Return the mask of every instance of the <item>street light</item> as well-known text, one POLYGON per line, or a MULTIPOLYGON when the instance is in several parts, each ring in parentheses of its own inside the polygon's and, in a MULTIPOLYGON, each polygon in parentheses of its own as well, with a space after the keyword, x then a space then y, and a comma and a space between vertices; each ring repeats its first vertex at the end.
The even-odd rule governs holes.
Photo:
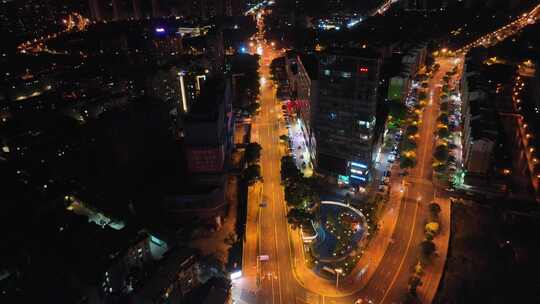
POLYGON ((339 268, 335 268, 337 269, 334 269, 336 273, 336 289, 338 289, 339 281, 339 275, 343 273, 343 269, 339 268))

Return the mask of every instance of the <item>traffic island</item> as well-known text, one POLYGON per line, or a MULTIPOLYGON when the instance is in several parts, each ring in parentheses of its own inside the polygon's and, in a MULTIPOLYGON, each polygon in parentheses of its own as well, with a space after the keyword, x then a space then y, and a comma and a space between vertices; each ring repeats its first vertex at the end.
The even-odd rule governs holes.
POLYGON ((329 201, 323 201, 318 211, 319 215, 313 222, 313 230, 315 234, 304 247, 306 260, 306 266, 319 276, 326 279, 335 280, 337 276, 347 276, 354 268, 362 254, 362 249, 366 242, 366 237, 368 233, 368 228, 366 219, 361 211, 347 204, 329 201))

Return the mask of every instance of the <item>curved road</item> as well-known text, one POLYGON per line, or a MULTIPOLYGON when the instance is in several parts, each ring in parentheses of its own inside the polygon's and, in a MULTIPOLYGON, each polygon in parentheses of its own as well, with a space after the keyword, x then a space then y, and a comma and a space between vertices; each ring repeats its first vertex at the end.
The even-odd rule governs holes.
MULTIPOLYGON (((244 278, 235 282, 235 288, 240 290, 235 298, 240 303, 352 303, 358 298, 375 303, 394 303, 400 301, 407 289, 407 283, 418 254, 418 245, 423 239, 423 222, 427 215, 427 206, 436 196, 431 180, 431 167, 435 126, 438 113, 439 83, 444 73, 451 65, 443 63, 439 72, 430 82, 429 92, 434 92, 432 100, 425 110, 421 127, 417 154, 418 164, 405 180, 405 191, 391 243, 369 282, 363 289, 351 295, 340 297, 327 297, 311 291, 320 288, 317 281, 304 282, 297 278, 293 265, 300 262, 293 252, 292 237, 286 218, 286 206, 280 179, 280 160, 284 152, 278 136, 284 134, 286 130, 280 118, 281 106, 275 98, 274 86, 268 81, 261 81, 261 112, 254 120, 252 127, 252 140, 260 143, 263 148, 261 159, 261 165, 264 182, 250 190, 250 199, 248 205, 248 217, 243 268, 244 278), (268 256, 268 260, 258 261, 259 255, 268 256), (250 292, 256 296, 246 296, 250 292)), ((263 52, 260 71, 261 78, 269 79, 269 64, 272 59, 281 55, 269 45, 261 41, 263 52)))

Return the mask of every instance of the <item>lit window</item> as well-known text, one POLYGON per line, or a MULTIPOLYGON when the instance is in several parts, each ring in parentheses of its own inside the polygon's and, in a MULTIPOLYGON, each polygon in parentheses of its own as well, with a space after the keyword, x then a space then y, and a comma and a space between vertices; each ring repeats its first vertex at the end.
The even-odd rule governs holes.
POLYGON ((329 114, 330 119, 335 120, 337 118, 337 114, 332 112, 332 113, 329 114))
POLYGON ((324 71, 324 75, 326 76, 330 76, 331 73, 330 70, 326 69, 324 71))
POLYGON ((352 74, 353 73, 347 72, 342 72, 341 75, 343 78, 351 78, 352 74))

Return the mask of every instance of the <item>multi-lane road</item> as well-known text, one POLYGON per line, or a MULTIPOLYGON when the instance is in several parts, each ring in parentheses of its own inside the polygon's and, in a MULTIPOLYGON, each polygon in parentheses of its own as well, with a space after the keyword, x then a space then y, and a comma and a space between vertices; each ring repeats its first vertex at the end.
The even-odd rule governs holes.
MULTIPOLYGON (((432 158, 439 105, 441 80, 445 73, 456 64, 449 59, 439 59, 440 69, 429 82, 428 90, 430 101, 422 115, 422 123, 419 130, 417 154, 417 165, 404 180, 404 192, 397 212, 397 221, 388 246, 381 254, 380 261, 377 265, 370 265, 375 269, 367 284, 362 284, 362 288, 353 292, 344 293, 344 288, 333 290, 332 284, 324 284, 316 279, 304 280, 307 276, 297 275, 300 256, 293 254, 301 244, 295 233, 290 231, 286 219, 286 208, 279 173, 280 159, 284 152, 278 137, 287 131, 280 118, 280 105, 275 99, 275 90, 271 81, 268 65, 274 57, 283 55, 259 37, 258 43, 262 50, 260 76, 267 81, 261 81, 261 113, 254 121, 252 131, 252 140, 260 143, 263 148, 261 163, 264 182, 250 189, 246 238, 244 250, 243 278, 235 282, 236 295, 235 300, 239 303, 352 303, 361 298, 364 303, 399 303, 406 292, 408 280, 418 259, 419 245, 424 238, 424 222, 428 215, 428 204, 432 201, 437 201, 442 207, 442 223, 449 225, 449 200, 444 194, 437 191, 432 181, 432 158), (258 260, 260 256, 265 257, 263 262, 258 260), (335 296, 323 296, 331 294, 335 296)), ((439 237, 437 250, 441 253, 434 264, 426 270, 423 286, 419 288, 419 296, 423 302, 430 302, 433 298, 442 274, 448 243, 448 230, 439 237)), ((540 12, 540 4, 516 21, 484 37, 460 50, 462 52, 490 41, 504 39, 537 19, 540 12)), ((259 23, 261 34, 265 25, 259 23)), ((400 191, 394 186, 392 191, 400 191)))
POLYGON ((250 189, 250 195, 243 270, 244 278, 234 283, 239 296, 235 299, 240 303, 352 303, 359 298, 376 303, 392 303, 400 300, 405 292, 412 267, 417 261, 418 245, 423 239, 423 221, 427 215, 427 205, 434 200, 436 194, 431 180, 431 168, 435 126, 438 113, 439 83, 446 70, 451 68, 443 63, 440 70, 430 82, 429 92, 432 98, 423 115, 417 154, 418 164, 406 179, 404 193, 391 243, 383 254, 379 265, 373 265, 376 269, 366 286, 361 290, 335 297, 322 296, 329 293, 316 288, 326 285, 299 280, 294 265, 300 263, 299 258, 293 254, 292 240, 298 247, 298 237, 293 237, 286 220, 286 206, 280 181, 280 159, 284 152, 278 136, 287 132, 280 118, 280 105, 275 98, 275 90, 270 78, 269 64, 273 58, 282 55, 270 45, 258 40, 262 50, 260 74, 261 80, 261 112, 254 120, 252 128, 252 140, 260 143, 263 148, 261 159, 261 165, 264 182, 250 189), (241 296, 249 293, 241 290, 255 292, 256 297, 241 296), (264 260, 260 261, 262 255, 264 260))
POLYGON ((529 12, 523 14, 517 19, 510 23, 503 26, 492 32, 486 34, 474 41, 457 50, 456 52, 464 54, 473 48, 482 46, 484 47, 488 47, 492 46, 505 39, 515 34, 527 26, 536 22, 540 16, 540 4, 531 9, 529 12))

